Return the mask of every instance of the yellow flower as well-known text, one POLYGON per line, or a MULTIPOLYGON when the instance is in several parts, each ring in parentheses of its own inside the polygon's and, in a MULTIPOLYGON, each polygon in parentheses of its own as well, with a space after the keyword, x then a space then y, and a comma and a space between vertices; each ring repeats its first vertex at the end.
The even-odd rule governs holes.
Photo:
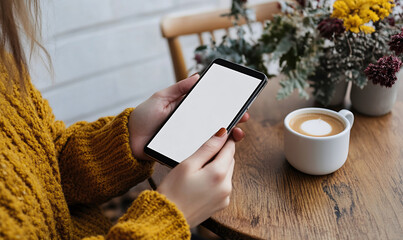
POLYGON ((334 11, 333 9, 332 17, 342 19, 349 14, 350 10, 346 3, 343 1, 336 1, 333 6, 334 11))
POLYGON ((372 21, 374 22, 379 21, 380 18, 379 17, 375 12, 369 9, 365 9, 361 10, 359 14, 360 14, 360 18, 362 18, 365 23, 372 21))
POLYGON ((372 8, 378 15, 380 19, 384 19, 386 17, 392 12, 392 8, 395 6, 393 0, 373 0, 374 2, 372 8))
POLYGON ((361 32, 364 32, 366 34, 372 33, 376 30, 374 28, 369 26, 361 25, 359 28, 361 32))
POLYGON ((346 31, 350 31, 356 33, 357 33, 361 30, 360 29, 359 27, 364 24, 363 20, 357 15, 353 15, 352 17, 351 15, 344 19, 344 24, 343 22, 345 29, 346 27, 346 31))
POLYGON ((372 27, 363 25, 370 22, 376 22, 385 18, 391 13, 394 6, 394 0, 336 0, 333 5, 333 10, 332 17, 337 18, 343 20, 344 27, 349 31, 356 33, 361 32, 367 33, 371 33, 376 30, 372 27))

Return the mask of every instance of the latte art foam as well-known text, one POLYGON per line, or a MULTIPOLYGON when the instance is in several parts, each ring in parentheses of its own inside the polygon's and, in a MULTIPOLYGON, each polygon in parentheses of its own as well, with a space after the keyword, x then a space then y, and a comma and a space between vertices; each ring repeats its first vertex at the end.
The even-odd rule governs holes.
POLYGON ((332 126, 325 121, 321 119, 315 119, 313 120, 308 120, 302 123, 300 128, 305 132, 308 134, 317 136, 321 136, 329 134, 332 130, 332 126))
POLYGON ((292 118, 289 123, 290 127, 295 131, 301 134, 309 136, 318 137, 323 137, 335 135, 343 131, 345 127, 342 121, 333 116, 328 115, 320 113, 306 113, 304 114, 300 114, 292 118))

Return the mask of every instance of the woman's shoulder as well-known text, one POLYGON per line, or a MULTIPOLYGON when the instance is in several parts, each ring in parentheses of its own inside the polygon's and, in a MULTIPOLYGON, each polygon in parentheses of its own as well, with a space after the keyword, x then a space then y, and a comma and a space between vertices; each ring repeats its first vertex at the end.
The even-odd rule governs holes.
POLYGON ((32 94, 32 92, 36 90, 34 86, 32 85, 29 73, 25 66, 22 67, 22 71, 19 70, 12 54, 6 52, 0 59, 0 90, 2 94, 10 95, 24 95, 25 98, 32 94))

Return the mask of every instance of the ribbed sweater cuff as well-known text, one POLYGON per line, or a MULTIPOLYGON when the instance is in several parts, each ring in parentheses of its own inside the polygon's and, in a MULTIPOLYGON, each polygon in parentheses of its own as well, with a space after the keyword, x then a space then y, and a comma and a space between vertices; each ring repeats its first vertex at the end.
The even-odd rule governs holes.
MULTIPOLYGON (((123 188, 131 187, 136 183, 142 181, 151 175, 153 162, 139 160, 135 160, 130 146, 129 137, 128 122, 130 114, 133 110, 133 108, 128 108, 116 117, 102 129, 102 133, 97 135, 93 140, 94 148, 98 151, 98 159, 103 159, 102 164, 103 171, 107 171, 107 174, 103 175, 106 179, 104 178, 105 188, 117 189, 123 188)), ((106 192, 110 192, 107 189, 106 192)))
POLYGON ((129 108, 114 118, 109 117, 100 119, 92 123, 78 123, 68 129, 71 133, 65 135, 69 136, 66 144, 60 155, 59 165, 61 170, 63 189, 69 204, 80 203, 101 203, 113 197, 121 194, 127 191, 136 184, 143 181, 152 174, 153 161, 136 160, 133 156, 129 141, 129 135, 128 124, 130 113, 134 110, 129 108))
POLYGON ((111 230, 108 235, 108 239, 168 239, 190 239, 190 229, 181 211, 177 208, 175 204, 171 202, 163 195, 155 191, 150 191, 148 190, 141 193, 137 199, 133 203, 127 212, 111 230))

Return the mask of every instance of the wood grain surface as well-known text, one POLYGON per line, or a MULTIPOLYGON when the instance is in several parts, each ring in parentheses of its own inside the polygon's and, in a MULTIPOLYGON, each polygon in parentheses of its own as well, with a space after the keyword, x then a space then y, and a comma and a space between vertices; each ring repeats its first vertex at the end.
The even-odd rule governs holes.
MULTIPOLYGON (((316 105, 312 99, 307 101, 299 99, 296 94, 283 101, 276 100, 275 96, 278 89, 278 81, 273 81, 264 90, 250 109, 251 119, 241 126, 246 133, 246 138, 237 144, 235 169, 233 179, 233 189, 230 206, 214 215, 202 224, 225 239, 403 239, 403 91, 402 83, 398 99, 391 113, 381 117, 366 117, 352 110, 355 115, 355 121, 351 131, 349 155, 343 167, 334 173, 323 176, 313 176, 302 173, 295 169, 286 161, 283 150, 283 119, 290 112, 296 109, 316 105)), ((157 183, 161 178, 161 172, 168 171, 162 167, 157 167, 156 171, 157 183)), ((345 106, 340 106, 332 109, 350 108, 348 97, 345 106)))

